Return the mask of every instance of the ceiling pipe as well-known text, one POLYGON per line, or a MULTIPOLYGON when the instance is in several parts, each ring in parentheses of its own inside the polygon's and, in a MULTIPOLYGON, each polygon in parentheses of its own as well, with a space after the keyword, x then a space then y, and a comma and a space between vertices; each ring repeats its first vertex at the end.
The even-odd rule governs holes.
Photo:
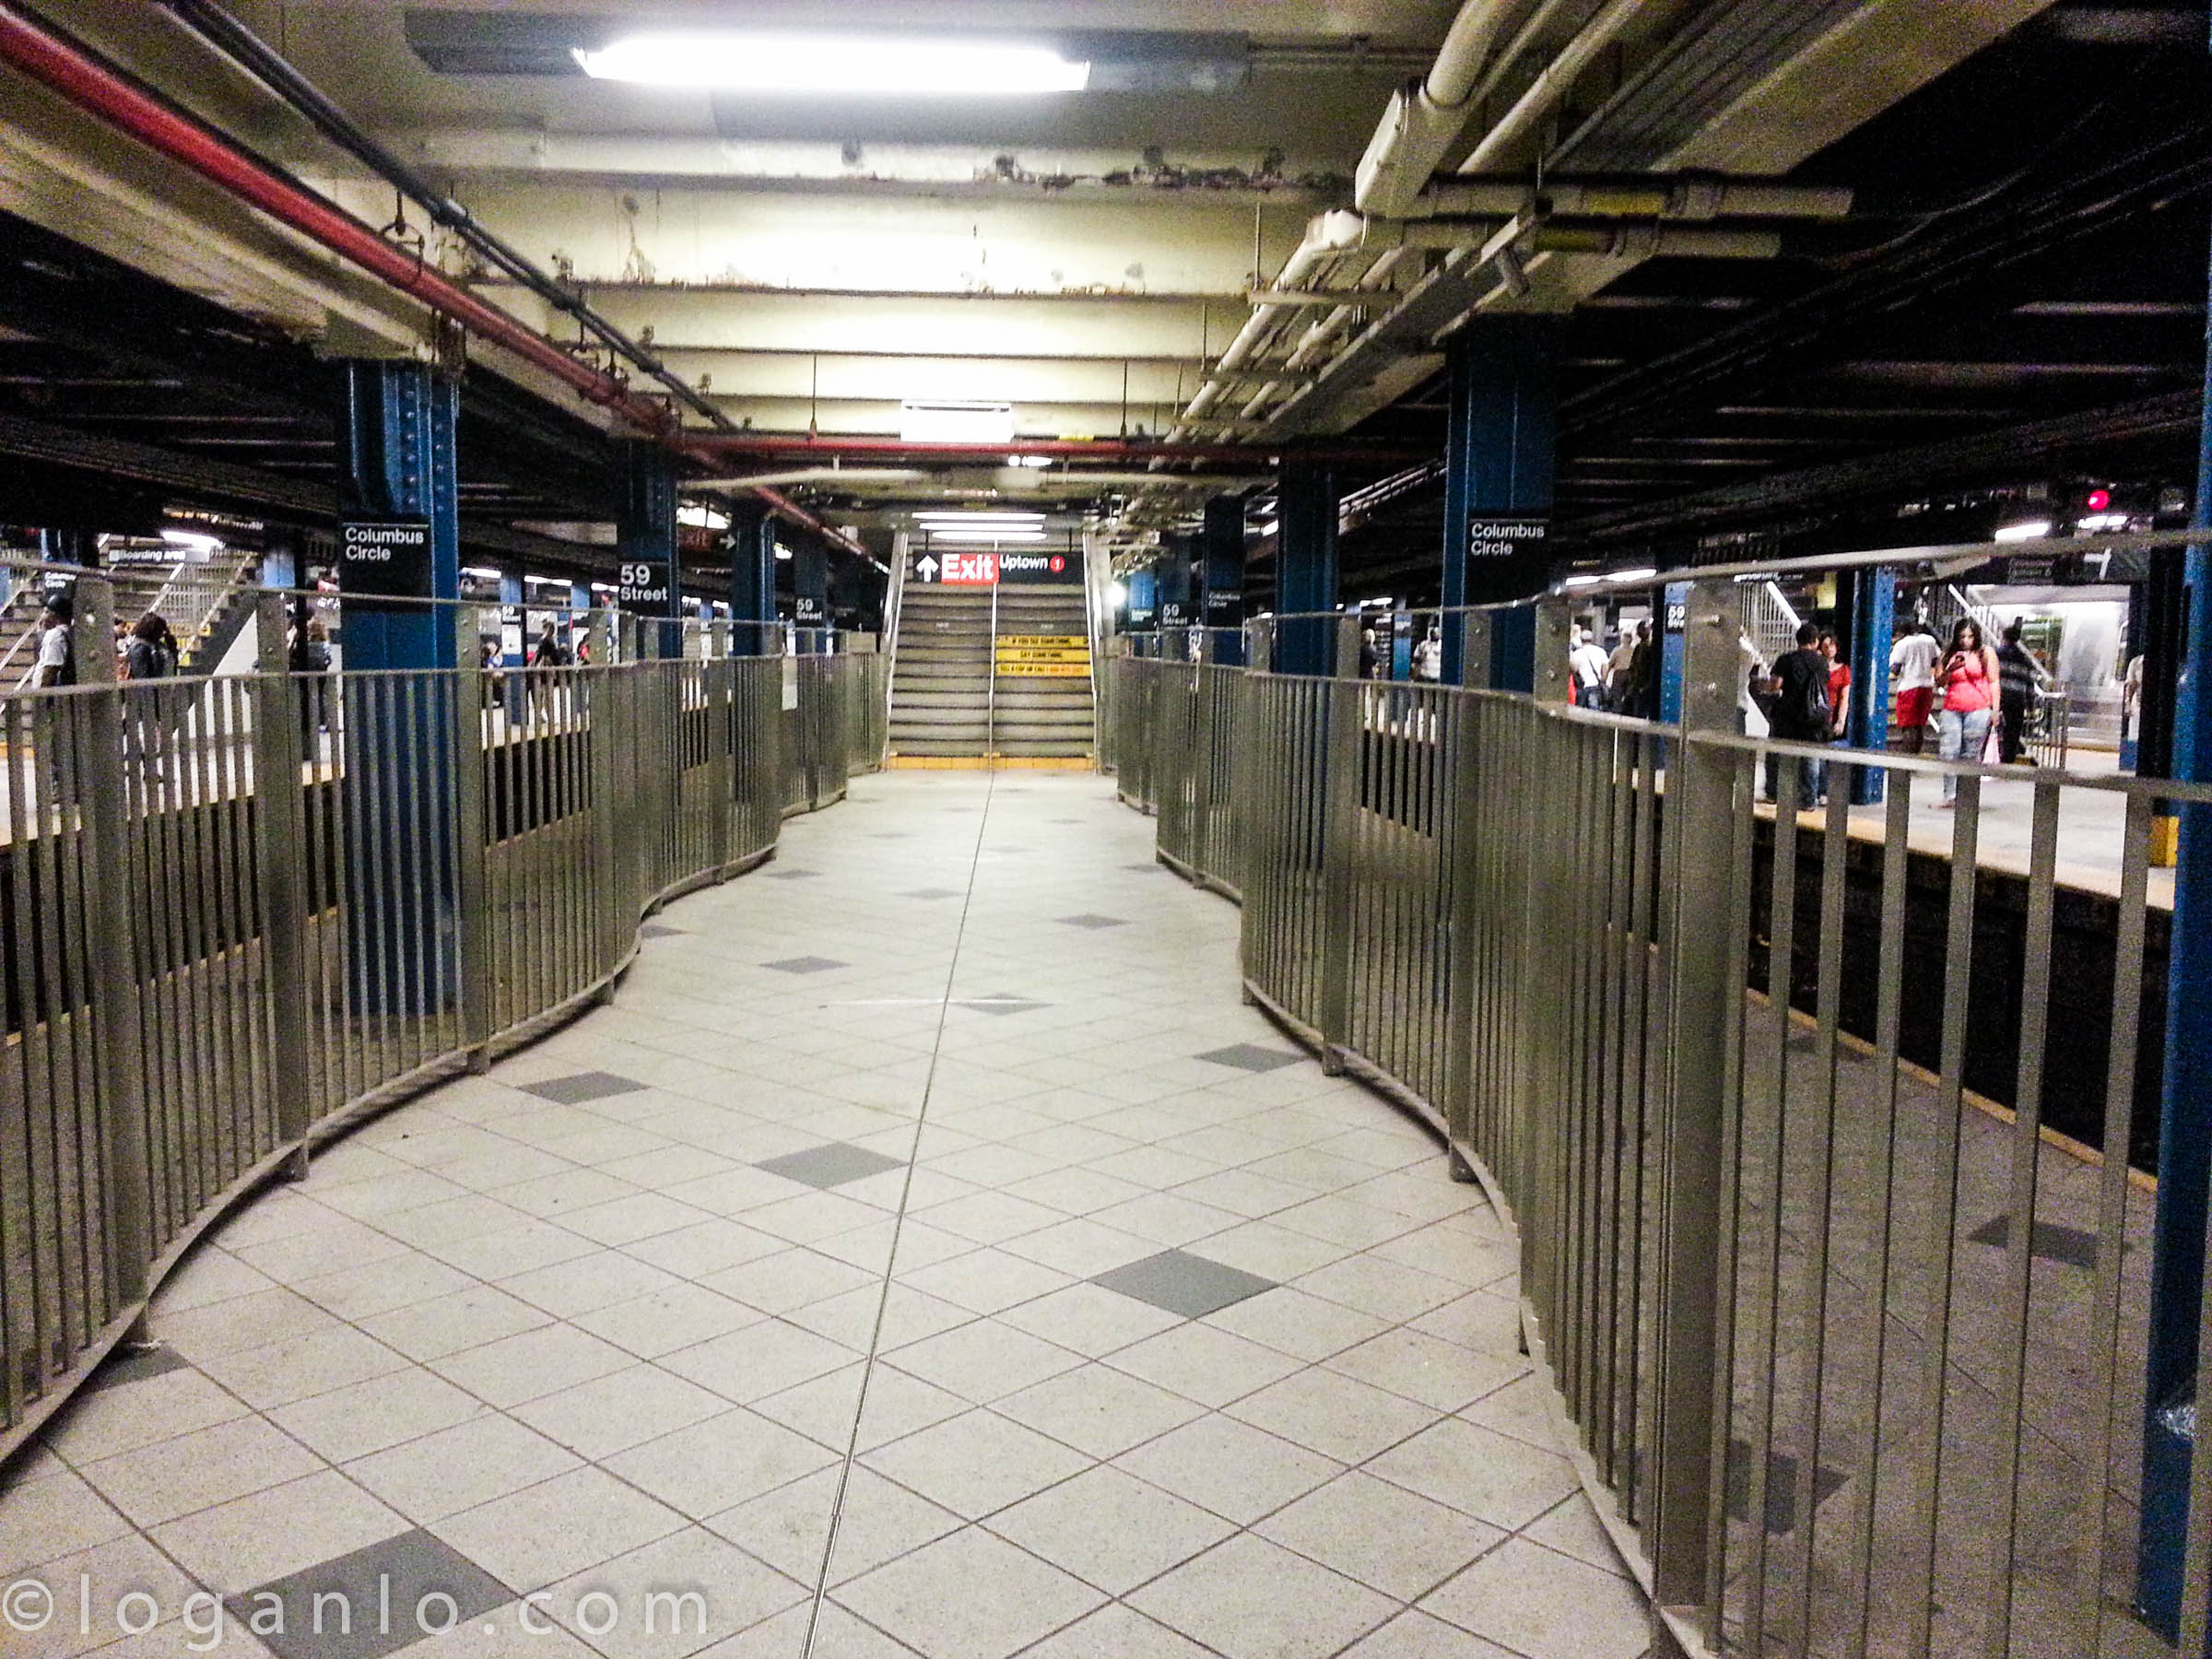
POLYGON ((480 222, 466 207, 438 189, 364 131, 333 100, 271 47, 211 0, 162 0, 170 13, 190 33, 245 70, 333 143, 421 206, 434 222, 456 235, 502 272, 602 340, 614 352, 661 384, 686 406, 717 427, 734 427, 726 413, 668 370, 663 362, 480 222))
MULTIPOLYGON (((453 323, 547 372, 591 402, 681 453, 695 453, 672 409, 637 395, 618 379, 577 359, 556 344, 467 291, 335 206, 282 175, 210 128, 135 84, 83 48, 0 0, 0 63, 7 64, 88 114, 94 116, 453 323)), ((759 497, 780 514, 863 558, 866 549, 779 494, 763 490, 759 497)))
POLYGON ((1363 212, 1397 216, 1404 214, 1432 175, 1471 113, 1477 77, 1488 62, 1491 47, 1518 0, 1467 0, 1455 18, 1426 79, 1397 89, 1359 165, 1355 175, 1355 205, 1363 212))
POLYGON ((1013 445, 915 441, 872 435, 773 434, 750 431, 737 434, 693 434, 688 446, 701 458, 765 457, 771 459, 843 456, 904 460, 918 464, 1001 463, 1010 450, 1075 462, 1196 462, 1271 468, 1285 453, 1350 464, 1373 463, 1388 465, 1431 458, 1424 451, 1352 444, 1318 448, 1279 443, 1267 445, 1108 439, 1017 440, 1013 445))
POLYGON ((1656 10, 1661 0, 1608 0, 1550 61, 1505 114, 1487 131, 1457 170, 1460 173, 1477 173, 1489 170, 1507 147, 1527 132, 1550 108, 1564 97, 1592 61, 1615 41, 1640 15, 1656 10))

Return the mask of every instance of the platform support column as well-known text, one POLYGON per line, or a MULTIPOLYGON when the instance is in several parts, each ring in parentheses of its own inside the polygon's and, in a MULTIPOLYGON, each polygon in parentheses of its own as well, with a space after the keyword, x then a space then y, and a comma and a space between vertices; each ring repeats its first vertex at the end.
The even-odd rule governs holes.
POLYGON ((643 654, 665 658, 682 656, 681 578, 677 554, 677 483, 674 456, 658 443, 631 439, 621 445, 622 490, 617 519, 619 607, 642 620, 643 654))
MULTIPOLYGON (((1536 315, 1500 315, 1474 318, 1446 343, 1449 401, 1441 600, 1446 609, 1529 597, 1543 590, 1551 573, 1547 535, 1553 500, 1559 325, 1556 319, 1536 315)), ((1466 684, 1465 627, 1445 628, 1441 673, 1445 683, 1466 684)))
POLYGON ((458 706, 463 650, 474 664, 477 647, 458 628, 457 383, 411 361, 353 360, 345 367, 343 508, 346 518, 428 526, 428 558, 402 559, 378 571, 340 556, 348 706, 344 724, 347 774, 363 807, 347 825, 348 867, 382 874, 349 931, 348 1006, 354 1013, 426 1018, 453 1006, 459 991, 459 859, 479 853, 461 844, 453 793, 459 764, 479 765, 476 709, 458 706), (358 677, 390 670, 393 677, 358 677))
POLYGON ((1335 616, 1339 601, 1337 543, 1338 498, 1335 472, 1326 465, 1287 455, 1281 466, 1278 491, 1279 538, 1277 577, 1276 669, 1283 674, 1325 676, 1334 672, 1336 651, 1335 616))
POLYGON ((1193 596, 1191 544, 1188 536, 1175 532, 1162 536, 1161 553, 1156 564, 1157 598, 1162 657, 1179 661, 1188 661, 1190 632, 1198 620, 1193 596))
MULTIPOLYGON (((1853 748, 1880 752, 1887 749, 1890 705, 1889 657, 1894 626, 1895 576, 1888 569, 1870 569, 1839 575, 1839 582, 1850 584, 1849 636, 1846 641, 1851 676, 1845 735, 1853 748)), ((1853 805, 1877 805, 1885 799, 1885 774, 1878 766, 1853 769, 1852 790, 1853 805)))
POLYGON ((1206 503, 1203 536, 1203 620, 1208 635, 1210 660, 1228 666, 1245 666, 1243 585, 1245 570, 1245 505, 1241 497, 1227 495, 1213 498, 1206 503))
MULTIPOLYGON (((2149 1623, 2193 1657, 2206 1653, 2206 1577, 2212 1562, 2185 1555, 2195 1438, 2171 1427, 2170 1408, 2198 1398, 2206 1243, 2207 1180, 2212 1156, 2212 806, 2187 803, 2174 807, 2180 821, 2168 978, 2166 1042, 2159 1148, 2159 1165, 2152 1250, 2146 1400, 2147 1414, 2138 1599, 2149 1623)), ((2177 782, 2212 782, 2212 551, 2200 542, 2183 555, 2183 596, 2169 772, 2177 782)), ((2208 326, 2199 471, 2193 528, 2212 529, 2212 326, 2208 326)))
POLYGON ((740 500, 733 505, 728 533, 731 576, 732 650, 736 656, 778 655, 775 641, 775 528, 773 517, 763 504, 754 500, 740 500))
POLYGON ((830 617, 829 600, 829 563, 827 554, 818 546, 802 544, 793 549, 794 621, 798 630, 802 655, 825 653, 830 617))

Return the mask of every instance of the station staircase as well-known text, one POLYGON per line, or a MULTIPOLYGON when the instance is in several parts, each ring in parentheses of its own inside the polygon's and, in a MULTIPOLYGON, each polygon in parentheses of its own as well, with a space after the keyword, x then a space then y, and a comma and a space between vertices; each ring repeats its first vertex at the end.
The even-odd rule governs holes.
POLYGON ((889 713, 890 751, 894 759, 958 760, 1088 759, 1094 749, 1094 720, 1084 592, 1080 586, 959 588, 908 582, 898 609, 889 713))

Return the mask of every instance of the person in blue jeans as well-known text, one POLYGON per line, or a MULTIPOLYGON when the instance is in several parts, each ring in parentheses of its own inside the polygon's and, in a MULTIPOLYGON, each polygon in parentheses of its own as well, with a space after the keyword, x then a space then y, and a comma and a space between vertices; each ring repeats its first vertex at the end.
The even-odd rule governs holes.
MULTIPOLYGON (((1818 650, 1820 629, 1809 621, 1801 625, 1796 633, 1796 648, 1778 658, 1773 668, 1774 704, 1769 717, 1771 737, 1798 743, 1827 744, 1833 735, 1833 713, 1829 699, 1830 660, 1818 650)), ((1818 761, 1799 761, 1795 763, 1799 809, 1809 809, 1817 805, 1824 767, 1818 761)), ((1767 794, 1780 804, 1779 778, 1783 758, 1770 751, 1767 759, 1767 794)))
MULTIPOLYGON (((1995 708, 2001 672, 1996 653, 1985 644, 1980 627, 1971 618, 1961 618, 1956 626, 1936 677, 1941 702, 1939 713, 1939 756, 1946 761, 1981 762, 1995 708)), ((1957 788, 1956 775, 1944 775, 1941 808, 1955 807, 1957 788)))

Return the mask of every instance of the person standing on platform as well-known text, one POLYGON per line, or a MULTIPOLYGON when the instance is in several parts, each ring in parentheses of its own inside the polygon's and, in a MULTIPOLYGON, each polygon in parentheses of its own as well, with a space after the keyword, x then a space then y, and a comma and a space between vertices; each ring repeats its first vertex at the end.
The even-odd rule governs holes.
POLYGON ((1925 627, 1915 623, 1891 647, 1890 666, 1896 691, 1896 715, 1905 753, 1922 754, 1935 699, 1935 669, 1942 652, 1925 627))
MULTIPOLYGON (((1955 626, 1936 679, 1944 699, 1940 715, 1939 756, 1946 760, 1981 761, 1994 712, 2001 670, 1994 652, 1985 645, 1980 627, 1971 618, 1962 618, 1955 626)), ((1955 775, 1945 774, 1940 807, 1955 807, 1957 782, 1955 775)))
POLYGON ((1605 705, 1607 673, 1607 658, 1593 641, 1588 629, 1577 628, 1576 641, 1570 653, 1570 665, 1575 704, 1584 709, 1602 710, 1605 705))
POLYGON ((1849 662, 1841 656, 1838 638, 1832 629, 1822 629, 1817 648, 1829 665, 1827 687, 1830 715, 1828 741, 1830 747, 1848 748, 1852 746, 1849 734, 1850 691, 1852 673, 1849 662))
POLYGON ((2038 661, 2021 643, 2023 626, 2017 618, 2006 626, 1996 655, 1999 665, 1999 747, 2001 763, 2013 764, 2023 760, 2035 765, 2033 758, 2025 754, 2025 728, 2035 690, 2048 677, 2038 661))
POLYGON ((41 688, 75 685, 77 678, 73 639, 74 600, 66 591, 59 591, 47 597, 40 623, 35 684, 41 688))
POLYGON ((1625 703, 1631 696, 1634 684, 1633 668, 1637 641, 1636 629, 1624 624, 1620 630, 1618 642, 1608 660, 1606 672, 1607 705, 1615 712, 1626 712, 1625 703))
MULTIPOLYGON (((1810 622, 1801 624, 1796 632, 1796 648, 1780 656, 1773 667, 1774 701, 1769 721, 1771 734, 1775 739, 1799 743, 1826 744, 1833 734, 1833 713, 1829 696, 1830 660, 1818 648, 1821 630, 1810 622)), ((1799 809, 1809 809, 1817 804, 1824 767, 1814 760, 1798 763, 1799 809)), ((1768 795, 1781 804, 1779 782, 1782 757, 1770 752, 1767 764, 1768 795)))

